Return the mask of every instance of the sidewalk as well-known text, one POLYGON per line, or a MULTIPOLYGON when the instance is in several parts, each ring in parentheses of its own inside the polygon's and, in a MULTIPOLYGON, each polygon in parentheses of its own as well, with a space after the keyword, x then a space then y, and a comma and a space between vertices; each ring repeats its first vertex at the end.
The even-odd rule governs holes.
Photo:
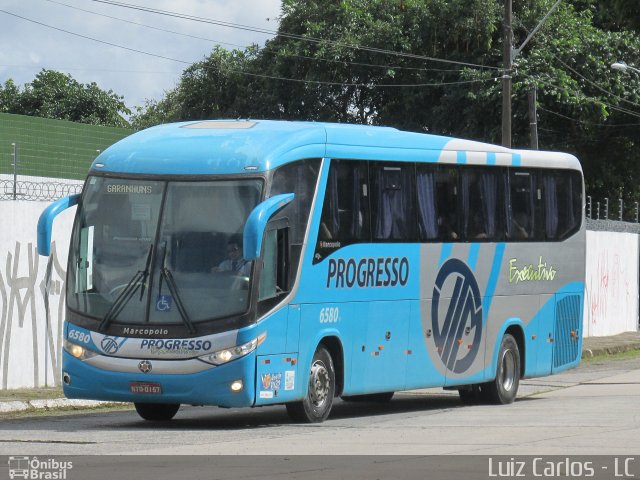
MULTIPOLYGON (((40 388, 38 389, 4 390, 0 390, 0 414, 5 413, 22 412, 32 410, 48 410, 64 408, 68 409, 81 408, 89 408, 112 404, 112 402, 105 402, 85 400, 72 400, 64 398, 61 388, 40 388)), ((609 355, 634 350, 640 350, 640 332, 627 332, 618 335, 605 337, 589 337, 583 339, 582 359, 602 355, 609 355)))

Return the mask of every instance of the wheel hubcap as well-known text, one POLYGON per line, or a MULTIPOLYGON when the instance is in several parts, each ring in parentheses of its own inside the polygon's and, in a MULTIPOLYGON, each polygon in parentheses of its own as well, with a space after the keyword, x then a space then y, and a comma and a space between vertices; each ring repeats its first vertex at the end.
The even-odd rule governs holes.
POLYGON ((327 399, 330 388, 330 379, 328 370, 322 361, 316 359, 311 368, 309 383, 309 392, 311 401, 316 408, 322 406, 327 399))
POLYGON ((501 361, 502 365, 500 378, 500 382, 503 386, 504 390, 509 391, 513 388, 515 380, 516 370, 516 364, 514 352, 511 350, 507 350, 503 353, 501 361))

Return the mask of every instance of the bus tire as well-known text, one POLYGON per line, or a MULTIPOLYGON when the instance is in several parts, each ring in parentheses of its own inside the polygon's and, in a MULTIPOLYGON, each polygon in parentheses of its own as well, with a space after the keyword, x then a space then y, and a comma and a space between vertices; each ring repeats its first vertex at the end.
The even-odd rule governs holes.
POLYGON ((384 393, 367 394, 348 396, 341 396, 342 400, 346 402, 359 402, 382 403, 388 403, 393 397, 395 392, 382 392, 384 393))
POLYGON ((314 354, 309 374, 307 391, 306 395, 302 401, 287 403, 286 406, 289 416, 295 421, 301 423, 319 423, 324 421, 329 415, 332 405, 336 387, 335 372, 331 356, 325 347, 320 345, 314 354))
POLYGON ((499 352, 496 373, 496 378, 492 381, 482 385, 481 390, 483 395, 488 402, 496 404, 508 404, 513 402, 516 398, 520 377, 520 363, 521 361, 519 349, 516 341, 513 336, 509 334, 505 334, 502 340, 499 352))
POLYGON ((134 403, 137 413, 144 419, 150 421, 167 421, 172 419, 176 414, 180 408, 180 404, 166 404, 144 403, 138 403, 134 403))

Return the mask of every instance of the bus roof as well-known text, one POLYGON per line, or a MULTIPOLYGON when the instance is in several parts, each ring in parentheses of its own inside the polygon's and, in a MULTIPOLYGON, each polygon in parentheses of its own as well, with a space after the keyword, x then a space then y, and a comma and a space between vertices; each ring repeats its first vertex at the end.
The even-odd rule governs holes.
POLYGON ((90 169, 95 172, 179 175, 228 174, 266 171, 292 161, 305 158, 332 158, 453 163, 462 164, 568 168, 580 170, 580 163, 570 154, 509 149, 490 144, 435 135, 407 132, 388 127, 326 123, 259 120, 204 120, 160 125, 136 133, 114 144, 97 157, 90 169))

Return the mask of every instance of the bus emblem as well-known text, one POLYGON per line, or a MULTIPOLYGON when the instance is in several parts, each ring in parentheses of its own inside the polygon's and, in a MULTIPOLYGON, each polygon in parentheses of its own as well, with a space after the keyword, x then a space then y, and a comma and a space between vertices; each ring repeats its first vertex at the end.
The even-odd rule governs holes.
POLYGON ((120 346, 118 343, 117 339, 112 337, 104 337, 101 342, 101 346, 103 351, 108 354, 114 354, 118 351, 120 346))
POLYGON ((483 326, 482 317, 482 301, 478 285, 473 273, 465 263, 458 259, 449 259, 441 268, 437 275, 433 292, 432 312, 433 336, 440 358, 447 369, 455 373, 463 373, 470 367, 478 353, 483 326), (441 296, 444 303, 449 296, 450 298, 443 321, 439 317, 441 296))
POLYGON ((143 360, 139 363, 138 367, 141 372, 146 374, 147 373, 151 372, 152 368, 152 363, 147 360, 143 360))

